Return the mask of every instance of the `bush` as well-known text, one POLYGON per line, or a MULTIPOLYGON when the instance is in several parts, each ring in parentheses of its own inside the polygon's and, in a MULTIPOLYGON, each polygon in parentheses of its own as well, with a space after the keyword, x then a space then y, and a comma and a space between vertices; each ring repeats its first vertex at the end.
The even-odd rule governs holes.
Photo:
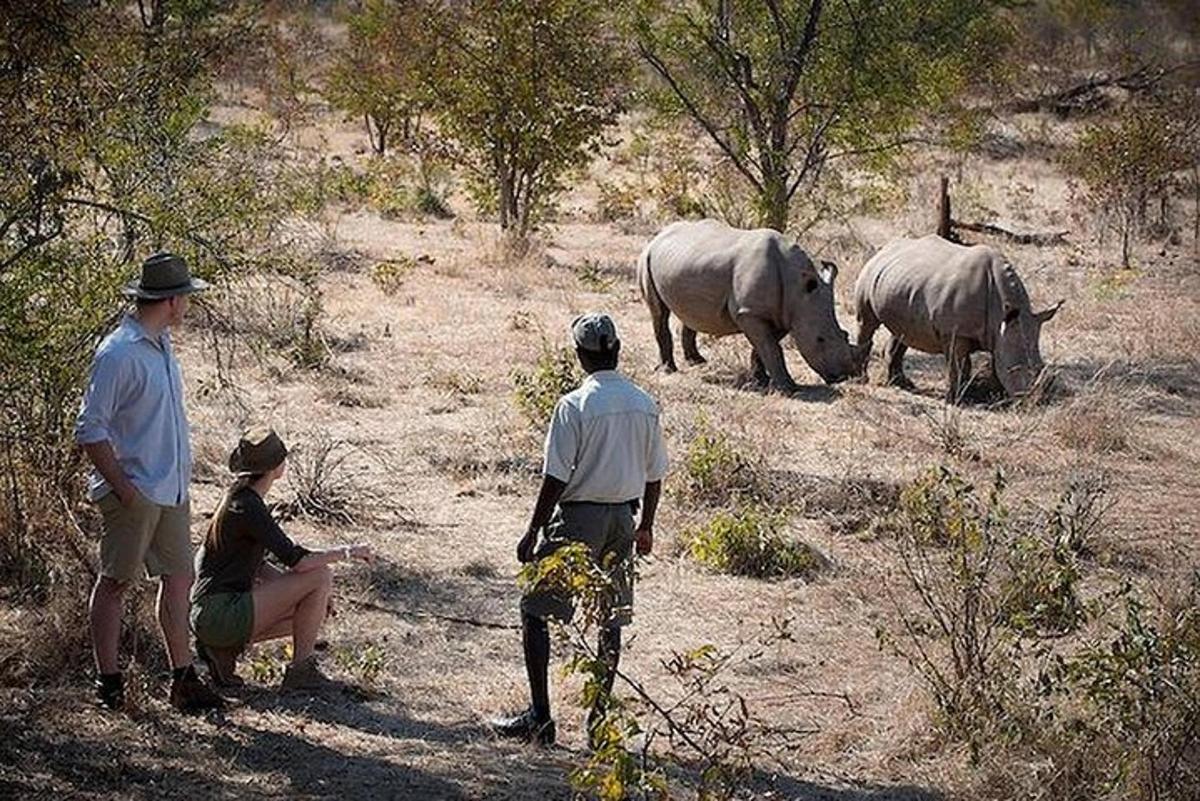
POLYGON ((519 411, 535 426, 544 427, 549 422, 559 398, 576 388, 584 378, 575 355, 569 348, 555 349, 543 340, 540 354, 531 372, 513 371, 511 375, 514 388, 514 401, 519 411))
POLYGON ((637 206, 638 192, 636 187, 620 182, 597 181, 599 196, 597 203, 597 216, 601 222, 615 222, 635 217, 637 213, 637 206))
POLYGON ((406 256, 400 256, 395 258, 382 261, 375 264, 371 271, 371 279, 381 291, 388 295, 395 295, 403 286, 404 282, 416 267, 416 260, 406 256))
POLYGON ((761 458, 748 455, 749 445, 732 440, 726 433, 713 429, 705 416, 699 416, 696 422, 696 432, 690 441, 683 461, 682 492, 685 498, 715 506, 723 505, 737 498, 755 496, 762 490, 765 482, 761 458))
POLYGON ((1194 574, 1189 591, 1164 603, 1157 614, 1131 595, 1124 598, 1124 618, 1105 641, 1089 643, 1078 655, 1058 663, 1045 682, 1059 693, 1083 698, 1086 704, 1079 714, 1067 718, 1066 728, 1079 730, 1079 747, 1096 749, 1106 758, 1097 761, 1098 773, 1089 783, 1094 798, 1114 792, 1120 797, 1164 801, 1194 801, 1200 784, 1200 573, 1194 574))
POLYGON ((680 536, 682 546, 695 560, 719 572, 758 578, 810 578, 824 566, 824 558, 808 544, 788 539, 782 532, 786 524, 786 516, 751 504, 720 511, 705 525, 684 530, 680 536))
POLYGON ((999 475, 984 498, 968 482, 944 469, 932 470, 902 493, 901 507, 892 520, 903 578, 920 613, 889 589, 899 615, 896 630, 880 630, 881 639, 909 662, 933 696, 942 730, 969 745, 975 762, 984 766, 984 796, 997 797, 1100 799, 1194 799, 1200 779, 1200 575, 1195 573, 1187 590, 1158 604, 1155 612, 1127 585, 1091 601, 1080 596, 1078 555, 1088 552, 1088 541, 1109 508, 1104 477, 1084 474, 1073 478, 1050 513, 1018 521, 1003 505, 1004 482, 999 475), (1106 622, 1106 631, 1072 647, 1059 636, 1091 618, 1106 622), (1122 614, 1118 620, 1105 620, 1114 598, 1122 614))
POLYGON ((1012 616, 1008 609, 1021 585, 1004 574, 1005 557, 1017 546, 1008 528, 1008 512, 1001 501, 1005 485, 999 472, 986 497, 981 499, 973 485, 943 467, 931 471, 902 491, 899 506, 886 525, 893 535, 902 587, 887 587, 899 624, 894 630, 882 626, 877 632, 880 642, 908 661, 932 695, 938 711, 938 724, 952 736, 968 743, 976 754, 990 739, 1004 733, 1013 699, 1019 696, 1016 665, 1019 654, 1018 634, 1008 623, 1012 616))
POLYGON ((1145 416, 1144 406, 1140 402, 1141 392, 1127 380, 1105 381, 1098 375, 1092 379, 1072 398, 1053 415, 1053 428, 1059 439, 1071 449, 1101 453, 1123 452, 1129 449, 1137 429, 1145 416))
POLYGON ((359 503, 360 489, 347 471, 347 460, 353 451, 349 443, 324 431, 316 431, 294 446, 288 460, 287 481, 294 493, 293 498, 278 507, 283 516, 304 516, 322 522, 351 524, 355 522, 355 510, 359 503))
POLYGON ((1188 159, 1181 146, 1185 137, 1177 119, 1164 109, 1149 108, 1129 104, 1113 122, 1089 125, 1063 158, 1064 167, 1084 185, 1086 202, 1103 215, 1107 224, 1117 230, 1121 238, 1122 267, 1130 267, 1131 240, 1135 232, 1146 226, 1148 205, 1153 198, 1166 198, 1174 171, 1187 166, 1188 159))

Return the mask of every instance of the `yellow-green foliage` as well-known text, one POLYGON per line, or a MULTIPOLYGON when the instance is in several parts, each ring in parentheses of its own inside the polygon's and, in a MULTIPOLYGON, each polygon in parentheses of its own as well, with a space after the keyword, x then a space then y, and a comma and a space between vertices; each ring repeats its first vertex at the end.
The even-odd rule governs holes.
POLYGON ((388 660, 387 653, 375 643, 367 643, 354 646, 347 646, 339 648, 335 651, 335 660, 340 667, 352 675, 359 681, 368 685, 375 685, 388 666, 388 660))
POLYGON ((534 591, 573 599, 576 607, 576 622, 585 629, 593 625, 606 622, 612 610, 611 601, 612 582, 606 571, 594 561, 586 546, 578 542, 570 542, 540 559, 523 567, 518 576, 518 586, 526 593, 534 591))
POLYGON ((407 256, 400 256, 379 262, 371 268, 371 279, 380 290, 388 295, 395 295, 402 287, 404 282, 416 267, 416 260, 407 256))
POLYGON ((819 554, 807 544, 787 538, 782 532, 787 516, 753 505, 743 505, 730 510, 721 510, 705 525, 686 529, 681 535, 681 543, 693 558, 719 572, 761 578, 810 577, 821 568, 823 561, 819 554))
POLYGON ((576 357, 568 348, 555 349, 545 342, 531 372, 514 370, 511 375, 514 388, 514 402, 523 415, 534 425, 543 426, 548 423, 559 398, 577 387, 584 378, 576 357))
POLYGON ((253 649, 245 665, 251 678, 256 682, 263 684, 277 684, 283 677, 287 663, 291 660, 293 652, 291 642, 270 644, 260 644, 253 649))
POLYGON ((746 446, 735 442, 726 434, 714 428, 702 414, 696 421, 696 432, 688 445, 683 464, 683 494, 690 499, 714 505, 726 504, 733 497, 752 495, 762 487, 762 469, 760 464, 745 453, 746 446))
POLYGON ((617 182, 610 182, 601 180, 597 182, 597 189, 599 193, 599 198, 597 202, 597 211, 600 221, 611 222, 628 219, 636 216, 638 191, 636 187, 627 183, 617 182))

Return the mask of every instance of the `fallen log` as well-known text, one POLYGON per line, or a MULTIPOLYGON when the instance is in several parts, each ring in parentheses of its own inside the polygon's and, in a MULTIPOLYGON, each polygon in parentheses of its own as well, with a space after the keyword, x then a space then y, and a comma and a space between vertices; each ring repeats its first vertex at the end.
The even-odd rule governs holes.
POLYGON ((1068 231, 1036 232, 1025 232, 1008 229, 996 223, 982 222, 965 222, 957 220, 951 220, 951 227, 954 229, 1001 236, 1020 244, 1029 244, 1039 246, 1047 246, 1065 243, 1068 231))

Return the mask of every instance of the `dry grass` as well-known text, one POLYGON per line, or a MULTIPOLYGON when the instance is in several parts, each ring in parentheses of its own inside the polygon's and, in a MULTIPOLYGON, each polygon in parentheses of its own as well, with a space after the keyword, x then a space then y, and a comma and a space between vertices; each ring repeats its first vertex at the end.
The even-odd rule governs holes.
MULTIPOLYGON (((297 702, 254 690, 221 721, 181 719, 164 708, 162 683, 152 674, 136 717, 101 717, 87 707, 77 666, 87 661, 78 635, 84 588, 65 588, 61 626, 48 608, 35 625, 76 633, 66 652, 30 651, 32 659, 62 668, 71 685, 0 703, 0 728, 16 733, 0 745, 0 788, 15 795, 118 797, 153 791, 158 797, 331 797, 375 794, 417 798, 570 798, 563 774, 577 756, 572 750, 535 753, 491 739, 483 719, 525 702, 519 638, 513 631, 447 621, 446 616, 511 627, 517 620, 514 546, 534 503, 542 442, 513 406, 510 371, 534 364, 543 342, 566 344, 566 324, 581 311, 604 308, 615 316, 625 342, 622 367, 660 401, 673 467, 659 520, 657 554, 641 564, 636 627, 623 666, 659 693, 672 686, 661 665, 676 651, 710 643, 728 649, 753 639, 756 624, 774 616, 794 618, 795 638, 769 665, 737 675, 738 691, 775 725, 819 728, 761 777, 760 796, 927 799, 973 787, 964 756, 929 734, 928 709, 907 668, 879 651, 872 634, 887 609, 878 578, 894 566, 871 524, 895 505, 896 488, 931 464, 950 461, 975 481, 1004 469, 1012 496, 1046 506, 1071 470, 1085 463, 1110 475, 1113 509, 1100 549, 1116 557, 1088 570, 1154 584, 1166 564, 1194 562, 1199 465, 1192 444, 1200 434, 1196 278, 1186 270, 1187 247, 1144 252, 1144 271, 1113 295, 1095 292, 1111 254, 1084 233, 1053 249, 999 245, 1021 270, 1038 307, 1064 295, 1069 301, 1043 336, 1043 354, 1063 372, 1068 395, 1032 410, 947 409, 940 400, 945 371, 940 358, 909 357, 917 394, 873 385, 845 385, 791 399, 739 390, 748 348, 738 337, 699 343, 710 364, 667 376, 652 371, 657 359, 648 317, 633 281, 633 261, 653 226, 589 223, 596 193, 586 188, 571 198, 584 212, 543 232, 532 249, 514 256, 491 225, 472 220, 392 222, 361 212, 340 219, 337 245, 361 264, 416 262, 395 287, 380 287, 364 270, 333 270, 320 281, 324 329, 333 346, 322 372, 296 370, 238 354, 238 404, 198 390, 213 383, 216 368, 198 330, 180 337, 198 460, 195 539, 224 486, 224 456, 244 422, 266 419, 287 432, 298 488, 281 485, 275 500, 311 499, 317 512, 285 524, 301 543, 369 540, 386 560, 377 571, 338 566, 338 615, 326 633, 340 657, 327 660, 339 677, 370 685, 371 695, 297 702), (760 497, 795 510, 788 530, 837 566, 813 581, 767 583, 711 573, 672 553, 677 534, 701 518, 682 470, 700 413, 754 462, 760 497), (847 694, 853 709, 819 693, 847 694), (1125 367, 1095 376, 1109 362, 1125 367)), ((1051 167, 1028 153, 1002 162, 970 159, 956 188, 964 216, 993 212, 1039 227, 1076 226, 1064 183, 1051 167)), ((848 291, 866 255, 892 236, 928 230, 935 173, 924 160, 902 211, 814 229, 805 246, 840 263, 838 318, 852 328, 848 291)), ((297 288, 280 285, 231 302, 245 325, 285 344, 297 325, 297 288)), ((553 691, 561 741, 577 751, 583 744, 578 682, 555 677, 553 691)), ((350 155, 363 137, 346 125, 322 120, 331 148, 350 155)), ((0 644, 31 625, 0 604, 0 644)), ((789 347, 788 364, 801 384, 818 380, 789 347)))

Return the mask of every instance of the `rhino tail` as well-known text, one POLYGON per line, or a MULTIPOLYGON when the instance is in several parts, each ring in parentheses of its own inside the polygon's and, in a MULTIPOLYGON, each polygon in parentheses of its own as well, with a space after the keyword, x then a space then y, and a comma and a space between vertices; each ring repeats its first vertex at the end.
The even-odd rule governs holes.
POLYGON ((650 255, 650 247, 645 247, 639 257, 637 273, 642 296, 650 311, 653 319, 656 321, 670 313, 656 287, 651 270, 650 255))

